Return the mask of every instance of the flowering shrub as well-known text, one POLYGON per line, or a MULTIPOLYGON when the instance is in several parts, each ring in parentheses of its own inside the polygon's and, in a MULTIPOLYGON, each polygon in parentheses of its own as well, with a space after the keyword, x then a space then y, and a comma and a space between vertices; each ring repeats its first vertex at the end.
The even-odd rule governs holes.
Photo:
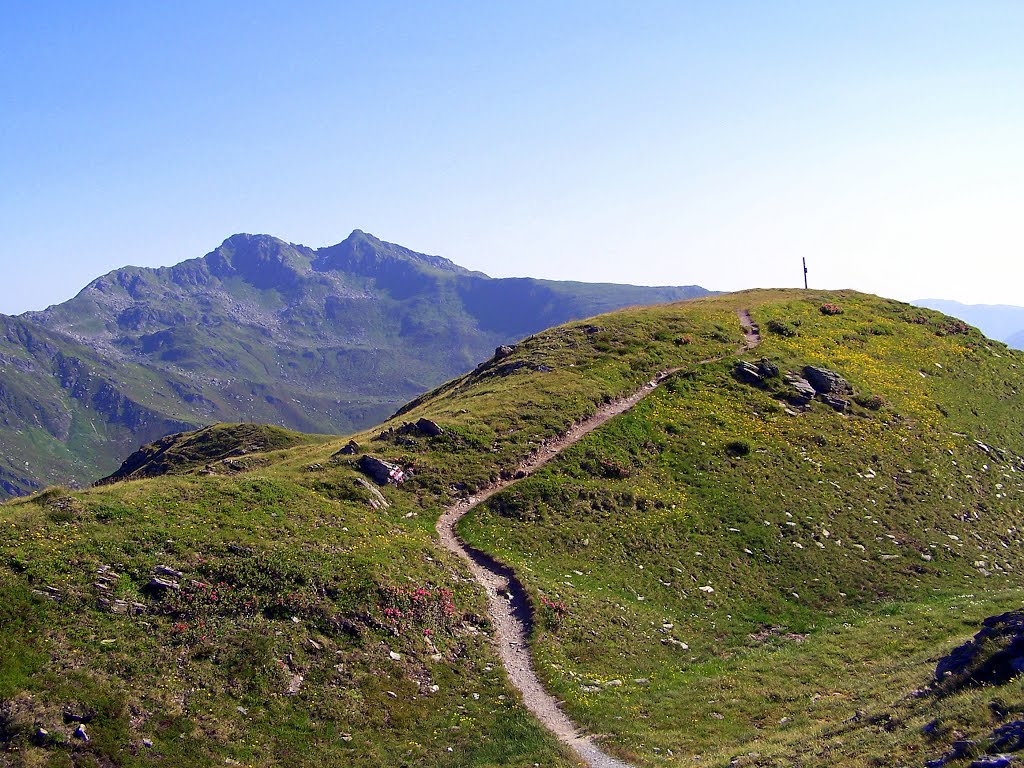
POLYGON ((970 326, 959 320, 953 319, 949 319, 943 323, 937 332, 940 335, 957 335, 970 333, 970 326))
POLYGON ((830 316, 843 314, 843 310, 842 307, 836 304, 827 302, 821 305, 819 309, 822 314, 830 316))
POLYGON ((193 618, 200 615, 252 615, 260 611, 260 605, 251 591, 240 589, 237 586, 224 582, 210 584, 192 580, 182 585, 181 589, 169 593, 160 603, 161 612, 180 618, 193 618))
POLYGON ((451 590, 444 587, 435 588, 426 586, 412 588, 406 587, 384 586, 378 590, 379 598, 380 622, 397 636, 410 631, 421 632, 425 637, 441 633, 450 633, 454 626, 456 613, 451 590))
POLYGON ((540 599, 541 606, 539 611, 541 620, 548 629, 555 630, 560 626, 564 618, 568 612, 568 608, 565 602, 553 600, 541 594, 540 599))

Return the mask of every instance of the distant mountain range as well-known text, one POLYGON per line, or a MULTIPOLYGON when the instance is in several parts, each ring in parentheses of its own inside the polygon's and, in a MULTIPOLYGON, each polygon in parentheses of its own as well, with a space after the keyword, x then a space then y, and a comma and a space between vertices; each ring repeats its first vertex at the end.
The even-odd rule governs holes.
POLYGON ((68 302, 16 317, 0 316, 0 495, 25 494, 48 484, 84 484, 112 471, 136 447, 170 433, 222 421, 256 421, 309 432, 345 433, 377 423, 406 401, 485 360, 497 346, 564 322, 627 306, 668 302, 709 294, 700 286, 656 287, 547 281, 528 278, 494 279, 439 257, 418 253, 357 230, 337 245, 314 250, 267 235, 236 234, 205 256, 160 269, 125 267, 98 278, 68 302))
POLYGON ((990 337, 1002 341, 1015 349, 1024 349, 1024 307, 1005 305, 971 305, 949 300, 933 299, 922 299, 911 302, 918 306, 934 309, 959 318, 976 327, 990 337))

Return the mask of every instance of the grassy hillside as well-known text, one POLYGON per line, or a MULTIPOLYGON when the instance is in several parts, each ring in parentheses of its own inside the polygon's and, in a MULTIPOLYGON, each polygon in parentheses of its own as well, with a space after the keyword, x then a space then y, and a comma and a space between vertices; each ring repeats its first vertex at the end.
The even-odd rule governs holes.
POLYGON ((462 565, 435 544, 434 522, 445 504, 512 471, 522 457, 610 398, 630 392, 660 370, 683 368, 665 386, 463 520, 465 538, 516 567, 539 609, 534 644, 542 676, 576 719, 604 737, 607 748, 642 765, 720 765, 917 764, 941 754, 955 738, 991 731, 994 696, 1011 712, 1024 710, 1020 682, 946 696, 911 695, 928 683, 937 657, 974 632, 981 617, 1021 605, 1020 500, 1024 428, 1019 389, 1021 356, 934 312, 857 294, 764 291, 611 314, 545 331, 415 402, 386 426, 355 437, 357 453, 338 453, 349 439, 322 439, 246 457, 227 474, 209 474, 206 460, 167 463, 173 474, 77 492, 58 489, 0 506, 0 611, 6 642, 0 650, 0 739, 12 764, 216 765, 568 765, 572 763, 518 703, 489 644, 484 600, 462 565), (856 387, 845 414, 819 402, 795 406, 781 377, 753 384, 736 377, 733 360, 700 364, 740 346, 737 308, 749 308, 765 339, 749 359, 769 358, 784 372, 815 364, 836 371, 856 387), (354 466, 363 452, 387 458, 414 472, 402 486, 372 487, 354 466), (401 424, 431 417, 446 431, 433 438, 401 424), (918 727, 937 717, 942 721, 930 738, 918 727), (90 742, 72 735, 81 717, 90 742))
POLYGON ((500 345, 555 324, 625 306, 672 301, 708 293, 698 286, 656 287, 492 278, 465 269, 441 257, 421 254, 356 231, 340 244, 316 250, 265 235, 235 235, 203 257, 158 269, 125 267, 96 279, 69 301, 17 318, 0 318, 0 496, 22 494, 51 483, 87 484, 116 469, 116 459, 162 435, 219 421, 260 422, 306 432, 341 434, 376 424, 409 399, 471 368, 500 345), (69 355, 83 374, 101 371, 106 388, 145 417, 110 404, 99 408, 64 373, 69 355), (44 340, 44 356, 31 339, 44 340), (70 428, 62 428, 73 412, 77 416, 70 428))
MULTIPOLYGON (((734 377, 732 361, 708 365, 675 381, 565 454, 558 462, 491 501, 487 511, 464 522, 465 537, 519 569, 534 594, 567 605, 564 616, 551 617, 535 639, 545 679, 573 715, 597 732, 614 732, 624 752, 653 763, 670 763, 699 753, 711 764, 764 765, 821 764, 906 764, 942 754, 917 728, 953 706, 907 697, 926 683, 945 638, 967 632, 986 614, 1021 606, 1021 541, 1019 528, 1024 459, 1021 356, 942 316, 853 294, 815 296, 756 293, 727 300, 748 302, 766 337, 755 357, 767 356, 784 371, 824 365, 850 380, 858 396, 846 415, 818 402, 803 411, 783 401, 788 388, 777 378, 755 387, 734 377), (840 316, 821 313, 825 300, 842 307, 840 316)), ((964 720, 990 715, 972 699, 959 714, 964 720)), ((1024 705, 1019 683, 1006 693, 1019 711, 1024 705)))

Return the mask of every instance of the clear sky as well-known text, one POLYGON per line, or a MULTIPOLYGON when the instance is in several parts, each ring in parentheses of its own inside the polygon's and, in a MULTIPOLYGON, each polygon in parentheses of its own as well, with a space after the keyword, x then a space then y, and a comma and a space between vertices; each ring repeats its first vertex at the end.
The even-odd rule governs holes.
POLYGON ((904 299, 940 297, 972 303, 1024 303, 1024 2, 872 2, 543 1, 491 2, 94 2, 9 0, 0 33, 0 312, 15 313, 65 300, 97 275, 126 264, 161 266, 202 255, 236 232, 261 232, 313 246, 337 243, 355 228, 492 274, 648 284, 699 284, 720 290, 799 284, 801 256, 810 262, 812 286, 856 288, 904 299))

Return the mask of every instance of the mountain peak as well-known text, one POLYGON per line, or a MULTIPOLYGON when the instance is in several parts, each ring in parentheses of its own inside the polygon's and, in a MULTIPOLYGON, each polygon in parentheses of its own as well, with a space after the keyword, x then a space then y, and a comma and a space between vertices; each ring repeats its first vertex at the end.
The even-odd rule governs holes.
POLYGON ((271 235, 240 233, 229 237, 216 249, 203 257, 212 274, 221 279, 240 277, 257 288, 275 288, 288 287, 309 271, 314 252, 309 248, 288 243, 271 235))
POLYGON ((484 276, 483 273, 473 272, 443 257, 420 253, 396 244, 387 242, 359 229, 354 229, 346 239, 336 245, 318 249, 314 268, 321 271, 342 270, 365 271, 375 272, 385 265, 398 263, 463 275, 473 275, 484 276))

